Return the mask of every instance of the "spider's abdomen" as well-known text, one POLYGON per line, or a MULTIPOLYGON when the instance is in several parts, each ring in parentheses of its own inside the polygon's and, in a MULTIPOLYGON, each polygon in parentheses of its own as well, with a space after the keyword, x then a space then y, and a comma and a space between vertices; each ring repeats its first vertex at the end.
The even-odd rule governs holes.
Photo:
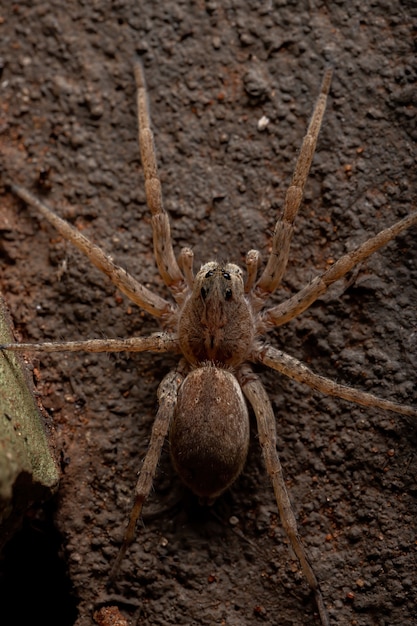
POLYGON ((185 484, 205 503, 210 504, 233 483, 243 468, 247 454, 249 442, 249 419, 246 403, 237 380, 229 371, 207 364, 191 372, 186 378, 179 391, 177 404, 170 431, 170 448, 173 465, 185 484))
POLYGON ((241 269, 236 265, 228 263, 223 265, 216 262, 209 262, 202 267, 195 278, 192 294, 185 303, 179 319, 178 335, 181 348, 186 359, 195 366, 208 361, 218 364, 236 367, 246 360, 252 346, 254 335, 254 324, 252 311, 245 295, 241 269))

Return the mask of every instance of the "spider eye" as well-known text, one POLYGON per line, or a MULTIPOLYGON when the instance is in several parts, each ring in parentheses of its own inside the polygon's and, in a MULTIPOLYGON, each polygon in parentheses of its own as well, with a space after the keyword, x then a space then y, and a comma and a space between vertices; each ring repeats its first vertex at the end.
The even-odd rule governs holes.
POLYGON ((227 280, 231 280, 231 277, 229 272, 224 271, 223 273, 223 277, 227 280))
POLYGON ((214 274, 213 270, 211 270, 207 272, 205 276, 205 278, 208 278, 213 276, 214 274))
POLYGON ((232 296, 232 291, 229 287, 225 292, 225 297, 226 301, 227 301, 231 300, 232 296))

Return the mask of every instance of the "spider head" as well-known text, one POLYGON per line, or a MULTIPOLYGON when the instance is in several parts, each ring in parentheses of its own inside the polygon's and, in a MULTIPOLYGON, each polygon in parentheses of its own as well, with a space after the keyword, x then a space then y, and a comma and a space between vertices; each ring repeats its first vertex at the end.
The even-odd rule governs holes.
POLYGON ((219 308, 218 305, 224 302, 229 302, 240 298, 244 292, 242 271, 237 265, 230 263, 223 264, 216 262, 210 262, 203 265, 196 276, 194 284, 193 295, 197 296, 199 295, 207 307, 212 307, 219 308))
POLYGON ((243 272, 236 264, 222 263, 212 261, 203 265, 195 277, 192 293, 186 301, 180 314, 178 331, 181 348, 188 361, 197 365, 206 361, 225 365, 236 366, 245 360, 252 344, 254 329, 252 312, 244 291, 243 272))

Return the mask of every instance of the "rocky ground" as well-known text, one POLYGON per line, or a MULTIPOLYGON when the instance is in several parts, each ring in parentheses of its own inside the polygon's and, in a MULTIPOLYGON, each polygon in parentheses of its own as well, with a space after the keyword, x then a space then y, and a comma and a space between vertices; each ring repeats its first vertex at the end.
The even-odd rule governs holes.
MULTIPOLYGON (((236 0, 185 2, 30 0, 0 8, 2 70, 0 124, 3 174, 34 190, 154 292, 167 295, 153 261, 150 224, 139 157, 132 59, 136 52, 144 57, 166 208, 170 212, 175 249, 192 245, 198 264, 217 256, 243 264, 246 251, 256 247, 265 255, 326 66, 335 67, 331 93, 284 280, 273 301, 282 301, 347 251, 415 209, 416 71, 415 38, 416 10, 411 2, 301 2, 236 0), (270 120, 264 131, 257 127, 263 115, 270 120)), ((143 523, 111 592, 104 586, 125 525, 137 472, 145 453, 156 408, 156 387, 177 359, 161 355, 97 354, 31 355, 41 400, 54 421, 54 447, 63 473, 58 494, 46 507, 31 511, 22 530, 6 548, 1 566, 2 624, 27 624, 30 620, 62 626, 87 626, 102 606, 115 606, 131 625, 292 625, 320 623, 309 590, 284 536, 254 430, 247 466, 234 486, 208 510, 199 507, 172 472, 167 445, 143 523)), ((276 413, 280 455, 303 540, 319 577, 332 625, 412 626, 416 624, 416 428, 402 417, 332 399, 259 368, 276 413)), ((415 404, 417 265, 415 227, 378 253, 286 327, 270 334, 269 340, 327 377, 402 403, 415 404)), ((1 187, 1 286, 11 311, 19 340, 52 340, 145 335, 158 329, 157 321, 136 308, 49 227, 1 187)))

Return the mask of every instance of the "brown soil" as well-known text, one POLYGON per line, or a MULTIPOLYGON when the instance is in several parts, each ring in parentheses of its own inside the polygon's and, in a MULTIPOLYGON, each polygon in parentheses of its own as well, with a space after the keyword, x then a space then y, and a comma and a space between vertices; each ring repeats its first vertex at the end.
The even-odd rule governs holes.
MULTIPOLYGON (((2 75, 0 121, 3 161, 11 177, 38 192, 148 287, 167 295, 153 263, 151 233, 136 139, 136 117, 132 57, 136 51, 144 55, 166 207, 170 212, 176 249, 192 245, 198 264, 217 256, 241 263, 248 248, 259 248, 265 254, 326 65, 335 67, 329 103, 294 240, 288 272, 274 302, 283 300, 353 246, 413 210, 413 187, 415 179, 416 101, 415 9, 412 2, 218 2, 30 0, 1 8, 2 75), (256 127, 263 114, 271 121, 262 133, 256 127)), ((83 626, 93 624, 93 614, 104 605, 118 607, 130 624, 174 625, 318 624, 315 606, 282 531, 254 431, 248 462, 238 482, 210 509, 200 508, 172 471, 166 447, 143 524, 111 594, 105 590, 106 577, 118 547, 155 412, 157 385, 176 359, 157 355, 79 355, 33 356, 39 375, 36 386, 55 423, 54 442, 63 471, 56 501, 25 525, 55 543, 57 530, 66 582, 48 572, 47 550, 33 553, 22 535, 16 535, 13 550, 23 547, 18 559, 10 549, 1 569, 10 573, 10 559, 20 566, 2 598, 2 624, 28 624, 26 608, 35 622, 83 626), (59 612, 47 620, 60 588, 59 612)), ((416 550, 416 429, 402 417, 321 396, 268 370, 261 374, 276 412, 280 454, 303 540, 319 577, 332 624, 408 626, 417 624, 416 550)), ((325 376, 403 403, 415 404, 417 265, 415 230, 405 233, 284 328, 272 333, 269 339, 325 376)), ((1 282, 20 340, 49 340, 144 335, 157 330, 157 322, 133 306, 59 236, 5 191, 1 211, 2 245, 1 282)))

